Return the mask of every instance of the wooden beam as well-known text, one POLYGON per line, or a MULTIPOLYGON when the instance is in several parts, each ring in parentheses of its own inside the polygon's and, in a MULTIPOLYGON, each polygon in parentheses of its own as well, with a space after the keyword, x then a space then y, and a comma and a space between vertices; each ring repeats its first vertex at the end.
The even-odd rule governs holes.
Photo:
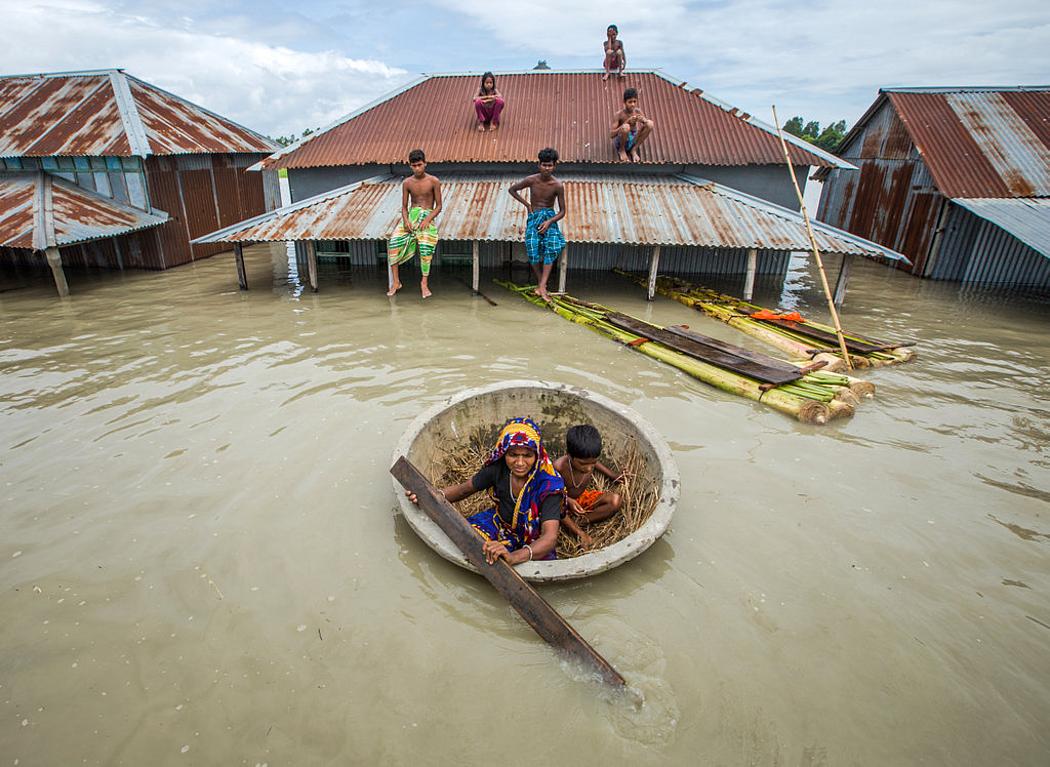
POLYGON ((393 476, 408 490, 416 494, 420 506, 434 522, 438 524, 469 561, 511 604, 527 623, 549 644, 595 671, 606 684, 623 688, 626 683, 622 676, 575 631, 513 568, 502 559, 491 565, 485 561, 481 538, 463 517, 405 457, 400 457, 390 470, 393 476))
POLYGON ((658 245, 653 247, 651 258, 648 283, 647 301, 654 301, 656 290, 656 283, 661 246, 658 245))
POLYGON ((749 249, 747 253, 747 269, 743 297, 744 300, 749 301, 752 299, 756 272, 757 270, 757 249, 749 249))
POLYGON ((69 289, 62 265, 60 250, 56 247, 48 247, 45 252, 48 264, 53 274, 57 291, 60 297, 67 297, 69 294, 69 289))
POLYGON ((475 239, 472 243, 472 289, 475 294, 480 293, 480 269, 479 242, 475 239))
POLYGON ((558 292, 563 293, 566 291, 567 265, 568 259, 568 246, 567 243, 560 254, 559 263, 558 292))
POLYGON ((243 254, 243 243, 234 243, 234 248, 239 287, 242 290, 248 290, 246 271, 243 254))
POLYGON ((318 292, 317 267, 316 246, 315 241, 306 241, 308 276, 310 286, 313 292, 318 292))
POLYGON ((837 280, 834 292, 834 304, 839 307, 843 304, 846 294, 848 280, 853 257, 849 255, 843 255, 841 268, 837 280))

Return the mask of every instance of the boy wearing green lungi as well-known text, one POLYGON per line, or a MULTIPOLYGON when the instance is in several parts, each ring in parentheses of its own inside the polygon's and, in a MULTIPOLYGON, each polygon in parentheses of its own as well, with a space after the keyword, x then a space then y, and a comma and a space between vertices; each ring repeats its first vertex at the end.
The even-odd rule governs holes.
POLYGON ((432 294, 427 285, 431 262, 438 240, 438 230, 433 221, 442 209, 440 182, 437 178, 426 173, 426 160, 423 150, 415 149, 410 152, 408 160, 413 174, 402 183, 402 210, 401 221, 390 238, 387 251, 390 270, 390 282, 387 296, 393 296, 402 286, 399 277, 399 264, 411 259, 418 248, 420 257, 422 298, 427 298, 432 294))

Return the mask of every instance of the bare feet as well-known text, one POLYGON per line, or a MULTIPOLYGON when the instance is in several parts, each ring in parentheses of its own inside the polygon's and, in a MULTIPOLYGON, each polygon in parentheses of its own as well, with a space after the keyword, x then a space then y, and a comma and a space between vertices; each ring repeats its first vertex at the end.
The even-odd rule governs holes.
POLYGON ((592 547, 594 543, 594 539, 589 535, 581 532, 579 537, 579 541, 583 549, 588 550, 592 547))
POLYGON ((620 149, 618 153, 619 154, 619 158, 622 162, 626 162, 631 161, 627 154, 625 150, 620 149))
POLYGON ((421 282, 421 294, 423 299, 430 297, 433 293, 429 290, 428 281, 425 277, 421 282))
POLYGON ((638 153, 637 149, 632 149, 630 156, 631 162, 640 162, 640 157, 638 153))
POLYGON ((603 82, 604 81, 608 81, 609 77, 609 72, 605 72, 602 77, 603 82))
POLYGON ((386 296, 390 297, 394 296, 398 290, 402 288, 402 284, 398 281, 395 285, 391 286, 391 288, 387 291, 386 296))
POLYGON ((482 132, 486 131, 486 128, 484 123, 479 122, 477 125, 476 129, 478 132, 482 132))
POLYGON ((487 130, 492 131, 496 131, 499 129, 499 125, 494 123, 491 123, 489 129, 487 130))

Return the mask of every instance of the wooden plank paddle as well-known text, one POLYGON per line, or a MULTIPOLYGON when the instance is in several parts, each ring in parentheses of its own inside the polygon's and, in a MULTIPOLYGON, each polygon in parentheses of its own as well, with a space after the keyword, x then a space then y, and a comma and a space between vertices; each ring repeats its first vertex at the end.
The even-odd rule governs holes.
POLYGON ((710 364, 765 382, 777 385, 790 382, 801 378, 802 374, 797 368, 781 364, 776 367, 759 363, 735 352, 728 352, 688 337, 615 312, 605 314, 605 320, 615 326, 639 336, 655 341, 669 348, 710 364))
POLYGON ((416 494, 420 506, 435 523, 442 529, 476 569, 504 596, 527 623, 550 645, 596 672, 605 683, 615 687, 625 687, 626 683, 623 677, 592 647, 504 560, 500 559, 491 565, 486 562, 482 548, 482 540, 457 510, 443 497, 414 465, 404 457, 400 457, 391 469, 391 474, 408 490, 416 494))

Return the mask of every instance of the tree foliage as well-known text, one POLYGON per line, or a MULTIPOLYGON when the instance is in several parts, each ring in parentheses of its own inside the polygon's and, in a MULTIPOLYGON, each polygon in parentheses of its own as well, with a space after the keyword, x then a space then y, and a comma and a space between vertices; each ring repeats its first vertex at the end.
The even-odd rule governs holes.
POLYGON ((293 134, 286 136, 269 137, 281 147, 286 147, 299 141, 320 130, 319 128, 317 129, 306 128, 298 138, 293 134))
POLYGON ((841 142, 847 132, 847 125, 844 119, 827 125, 822 131, 818 121, 803 122, 802 116, 794 116, 783 125, 783 130, 827 151, 833 151, 841 142))

